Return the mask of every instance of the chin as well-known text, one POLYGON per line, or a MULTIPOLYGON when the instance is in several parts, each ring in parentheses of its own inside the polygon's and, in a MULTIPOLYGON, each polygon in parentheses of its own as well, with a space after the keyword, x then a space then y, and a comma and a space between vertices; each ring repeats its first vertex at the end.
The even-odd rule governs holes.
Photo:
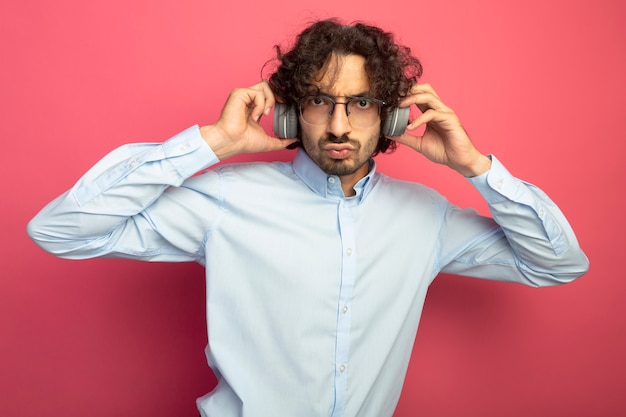
POLYGON ((330 175, 336 175, 340 176, 353 174, 363 165, 357 166, 352 160, 346 159, 341 160, 330 160, 326 163, 320 166, 324 172, 330 175))

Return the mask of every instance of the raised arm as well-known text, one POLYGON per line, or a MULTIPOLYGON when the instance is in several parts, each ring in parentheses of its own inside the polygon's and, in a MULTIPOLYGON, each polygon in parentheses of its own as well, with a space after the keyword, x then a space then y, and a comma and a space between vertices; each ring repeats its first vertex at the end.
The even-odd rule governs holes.
POLYGON ((497 226, 472 235, 471 226, 482 222, 467 221, 467 212, 452 209, 448 212, 443 230, 441 267, 444 272, 494 279, 515 281, 535 286, 551 285, 568 282, 584 274, 588 269, 588 260, 579 245, 573 230, 560 209, 542 190, 512 176, 495 157, 483 155, 474 146, 454 111, 444 104, 432 87, 427 84, 414 85, 410 95, 399 105, 404 106, 415 104, 423 112, 406 128, 410 132, 425 123, 426 127, 422 137, 406 133, 393 139, 412 148, 433 162, 446 165, 465 176, 476 188, 486 200, 497 226))
POLYGON ((264 82, 251 87, 232 91, 216 124, 191 128, 162 143, 124 145, 110 153, 89 170, 71 189, 46 206, 28 225, 27 231, 31 238, 45 250, 59 256, 71 258, 84 258, 100 256, 114 256, 158 260, 178 261, 197 260, 203 229, 209 227, 218 202, 210 193, 211 176, 204 182, 210 185, 199 191, 194 183, 185 181, 195 174, 220 161, 239 153, 267 151, 285 148, 295 140, 282 140, 268 136, 258 123, 263 114, 267 114, 274 104, 273 95, 264 82), (202 206, 201 216, 190 209, 189 199, 202 206))

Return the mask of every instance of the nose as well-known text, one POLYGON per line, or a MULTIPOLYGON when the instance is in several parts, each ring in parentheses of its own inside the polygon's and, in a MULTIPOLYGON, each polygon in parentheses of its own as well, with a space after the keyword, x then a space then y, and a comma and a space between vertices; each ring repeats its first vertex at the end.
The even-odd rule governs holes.
POLYGON ((348 118, 347 111, 347 103, 336 103, 335 107, 327 126, 327 132, 332 134, 338 137, 345 135, 351 132, 351 126, 348 118), (343 106, 343 108, 338 108, 339 105, 343 106))

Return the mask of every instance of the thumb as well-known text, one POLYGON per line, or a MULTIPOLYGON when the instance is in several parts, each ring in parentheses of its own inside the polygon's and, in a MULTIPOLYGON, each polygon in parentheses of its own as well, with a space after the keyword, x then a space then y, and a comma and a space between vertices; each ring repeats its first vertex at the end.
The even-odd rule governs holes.
POLYGON ((390 139, 396 141, 396 142, 407 146, 420 153, 422 153, 422 146, 423 136, 416 136, 405 133, 401 134, 402 135, 391 137, 387 137, 390 139))

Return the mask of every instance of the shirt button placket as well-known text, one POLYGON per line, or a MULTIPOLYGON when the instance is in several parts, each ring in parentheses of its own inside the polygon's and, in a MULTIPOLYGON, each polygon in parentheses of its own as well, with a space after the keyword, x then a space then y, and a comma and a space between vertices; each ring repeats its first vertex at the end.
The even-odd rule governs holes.
POLYGON ((342 249, 341 262, 341 277, 340 290, 337 310, 336 351, 335 393, 336 403, 332 416, 338 416, 342 415, 347 397, 348 374, 347 369, 349 361, 351 322, 351 311, 349 307, 352 296, 356 272, 356 242, 353 218, 347 204, 343 200, 338 206, 338 220, 340 232, 342 249))

